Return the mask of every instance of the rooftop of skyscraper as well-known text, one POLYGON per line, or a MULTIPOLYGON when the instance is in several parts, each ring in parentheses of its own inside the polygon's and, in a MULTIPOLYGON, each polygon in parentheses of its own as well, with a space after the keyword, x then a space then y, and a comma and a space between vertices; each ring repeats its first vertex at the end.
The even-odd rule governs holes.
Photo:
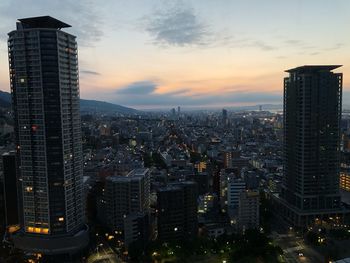
POLYGON ((28 28, 48 28, 59 29, 64 28, 71 27, 70 25, 63 22, 50 16, 41 16, 37 17, 34 17, 18 19, 23 27, 23 28, 27 29, 28 28))
POLYGON ((301 66, 294 68, 286 70, 285 72, 289 72, 289 73, 293 72, 297 72, 299 73, 309 71, 330 71, 338 68, 342 66, 343 65, 303 65, 305 66, 301 66))

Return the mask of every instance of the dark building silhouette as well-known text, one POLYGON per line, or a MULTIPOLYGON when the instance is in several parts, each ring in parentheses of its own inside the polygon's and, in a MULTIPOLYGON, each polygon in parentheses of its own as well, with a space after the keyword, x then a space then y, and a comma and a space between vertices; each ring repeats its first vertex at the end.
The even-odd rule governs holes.
POLYGON ((166 187, 159 189, 157 193, 158 227, 158 239, 164 242, 180 240, 187 238, 192 238, 196 236, 198 231, 197 206, 197 200, 198 196, 197 191, 197 184, 194 182, 184 182, 180 183, 176 183, 170 184, 166 187))
POLYGON ((0 178, 0 235, 3 236, 5 232, 6 228, 5 210, 5 204, 4 187, 3 178, 0 178))
POLYGON ((5 205, 4 209, 5 213, 5 223, 7 228, 14 226, 19 224, 18 203, 17 187, 16 168, 16 152, 10 152, 2 155, 3 169, 3 189, 5 205))
POLYGON ((295 226, 305 227, 318 221, 332 218, 332 214, 341 214, 346 211, 342 211, 339 189, 340 130, 342 85, 342 74, 331 72, 338 67, 337 65, 331 66, 304 66, 287 70, 290 76, 284 79, 284 179, 281 196, 281 200, 284 205, 284 217, 295 226))
POLYGON ((222 112, 222 123, 225 127, 228 123, 228 114, 226 109, 223 109, 222 112))
POLYGON ((70 26, 63 22, 48 16, 20 19, 17 23, 17 29, 9 33, 8 45, 11 93, 15 120, 15 129, 18 161, 19 199, 19 209, 21 230, 14 237, 14 242, 16 247, 24 250, 48 254, 74 253, 88 244, 88 234, 84 219, 81 130, 80 119, 77 46, 76 37, 61 30, 70 26))
POLYGON ((209 192, 210 190, 209 186, 210 182, 209 183, 210 179, 208 172, 202 172, 198 173, 196 172, 194 176, 194 180, 197 184, 198 189, 198 193, 199 195, 203 195, 209 192))
POLYGON ((145 244, 149 241, 151 234, 150 221, 150 217, 148 213, 132 213, 134 214, 127 215, 124 219, 124 242, 126 246, 127 246, 134 242, 142 242, 140 243, 145 244))

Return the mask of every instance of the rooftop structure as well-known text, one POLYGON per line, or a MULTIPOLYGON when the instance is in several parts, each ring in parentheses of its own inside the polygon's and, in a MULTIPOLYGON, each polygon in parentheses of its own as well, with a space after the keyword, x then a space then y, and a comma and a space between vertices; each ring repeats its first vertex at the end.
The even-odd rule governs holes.
POLYGON ((34 17, 18 19, 22 25, 23 29, 36 28, 49 28, 58 29, 70 27, 72 26, 61 21, 50 16, 41 16, 39 17, 34 17))

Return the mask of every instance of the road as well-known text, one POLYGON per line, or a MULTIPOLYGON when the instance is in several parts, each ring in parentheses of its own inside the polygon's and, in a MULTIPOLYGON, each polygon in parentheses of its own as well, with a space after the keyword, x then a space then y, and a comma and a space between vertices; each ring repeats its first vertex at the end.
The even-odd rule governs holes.
POLYGON ((289 263, 323 263, 324 261, 323 256, 310 247, 306 245, 302 238, 298 237, 293 233, 285 234, 281 234, 274 232, 272 236, 275 243, 283 249, 285 261, 289 263), (303 256, 299 255, 301 252, 303 256))
POLYGON ((96 253, 90 255, 87 261, 89 263, 121 263, 122 261, 108 244, 104 243, 102 243, 96 247, 96 253))

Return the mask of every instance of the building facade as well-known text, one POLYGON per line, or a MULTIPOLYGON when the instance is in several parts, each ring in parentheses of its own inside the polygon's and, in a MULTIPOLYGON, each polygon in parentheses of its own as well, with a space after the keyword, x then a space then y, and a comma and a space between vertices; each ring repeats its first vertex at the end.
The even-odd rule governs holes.
POLYGON ((15 129, 18 160, 19 200, 20 222, 22 230, 15 239, 15 244, 20 248, 50 254, 65 252, 74 252, 87 244, 88 239, 84 222, 82 161, 82 151, 79 96, 77 45, 76 37, 60 29, 71 26, 49 16, 20 19, 17 23, 17 29, 9 33, 8 43, 10 78, 10 82, 15 120, 15 129), (85 241, 80 240, 84 235, 85 241))
POLYGON ((239 230, 243 232, 248 229, 258 229, 259 227, 259 218, 260 220, 259 213, 260 201, 259 192, 257 191, 242 191, 240 194, 239 199, 238 218, 238 222, 239 230))
POLYGON ((340 175, 340 189, 344 190, 345 191, 350 192, 350 152, 346 151, 347 152, 342 152, 341 156, 340 175))
POLYGON ((158 239, 164 242, 177 240, 178 241, 187 238, 192 238, 197 236, 198 230, 197 205, 198 192, 197 189, 197 183, 188 181, 186 182, 169 184, 168 187, 160 188, 157 193, 157 204, 158 216, 157 220, 158 230, 158 239))
POLYGON ((238 213, 240 195, 241 193, 242 192, 246 190, 246 184, 243 179, 237 178, 233 179, 235 180, 230 180, 228 184, 227 191, 227 199, 228 215, 232 218, 236 217, 238 213))
POLYGON ((19 226, 19 220, 18 197, 18 189, 16 174, 16 155, 15 151, 6 153, 2 154, 3 174, 3 186, 4 200, 5 208, 4 206, 5 216, 5 220, 7 231, 12 232, 10 229, 17 230, 19 226))
POLYGON ((342 74, 331 72, 340 66, 320 66, 303 66, 287 70, 290 76, 284 79, 284 180, 282 185, 281 200, 285 211, 283 216, 291 223, 302 228, 312 224, 316 221, 331 218, 333 214, 341 214, 342 212, 339 188, 340 134, 340 128, 342 93, 342 74))
POLYGON ((134 169, 126 176, 111 176, 106 179, 105 189, 105 193, 106 223, 109 228, 114 231, 120 231, 124 232, 124 219, 129 215, 136 213, 142 213, 149 214, 150 204, 150 174, 149 169, 134 169))
POLYGON ((150 228, 151 230, 150 223, 150 217, 148 213, 133 213, 128 215, 124 218, 124 243, 127 247, 128 246, 132 243, 137 241, 143 243, 141 244, 145 244, 149 241, 151 233, 150 228))

